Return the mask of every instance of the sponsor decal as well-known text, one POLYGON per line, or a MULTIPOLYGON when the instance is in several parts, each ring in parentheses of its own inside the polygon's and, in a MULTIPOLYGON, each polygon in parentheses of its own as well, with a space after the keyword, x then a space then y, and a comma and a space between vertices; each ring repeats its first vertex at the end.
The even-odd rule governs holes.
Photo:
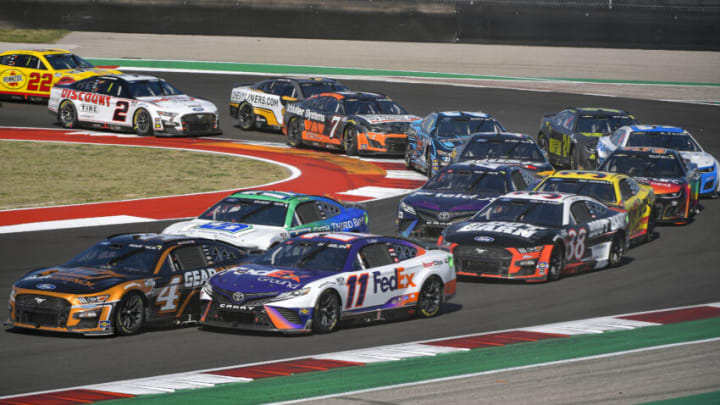
POLYGON ((109 329, 110 327, 110 321, 106 320, 104 320, 99 322, 99 327, 105 329, 109 329))
POLYGON ((40 284, 38 284, 37 283, 36 288, 43 290, 53 290, 57 287, 54 284, 44 283, 40 284))
POLYGON ((256 280, 260 282, 265 282, 276 285, 286 287, 286 288, 294 290, 299 288, 301 284, 297 283, 293 283, 288 280, 283 279, 279 279, 272 277, 260 277, 256 280))
POLYGON ((537 268, 540 270, 547 270, 549 268, 549 264, 546 262, 540 262, 537 264, 537 268))
POLYGON ((494 242, 495 239, 491 237, 487 236, 477 236, 473 238, 473 239, 478 242, 485 242, 487 243, 494 242))
POLYGON ((89 104, 81 104, 80 107, 80 111, 83 112, 96 114, 98 113, 98 109, 97 105, 89 104))
POLYGON ((76 100, 82 102, 104 106, 110 106, 112 97, 107 95, 103 95, 94 93, 90 93, 68 89, 63 89, 61 94, 61 98, 68 98, 71 100, 76 100))
POLYGON ((511 224, 500 222, 479 222, 466 225, 459 229, 458 232, 491 232, 508 234, 525 238, 530 238, 545 228, 543 228, 527 224, 511 224))
POLYGON ((203 269, 199 270, 189 271, 184 273, 184 284, 186 288, 200 287, 206 283, 213 275, 218 272, 214 269, 203 269))
POLYGON ((15 69, 9 69, 0 73, 0 83, 5 87, 11 89, 19 89, 25 87, 25 77, 19 70, 15 69))
POLYGON ((218 222, 211 222, 202 225, 196 226, 195 229, 203 229, 222 232, 236 233, 247 230, 252 229, 252 225, 238 223, 218 222))
POLYGON ((415 273, 409 273, 405 274, 405 268, 396 268, 393 275, 387 276, 383 276, 381 272, 377 271, 373 272, 373 282, 374 292, 377 293, 380 291, 385 292, 412 287, 417 287, 413 280, 415 273))
POLYGON ((440 266, 444 263, 443 262, 438 260, 433 260, 435 261, 424 263, 423 262, 423 267, 426 268, 427 268, 435 266, 440 266))

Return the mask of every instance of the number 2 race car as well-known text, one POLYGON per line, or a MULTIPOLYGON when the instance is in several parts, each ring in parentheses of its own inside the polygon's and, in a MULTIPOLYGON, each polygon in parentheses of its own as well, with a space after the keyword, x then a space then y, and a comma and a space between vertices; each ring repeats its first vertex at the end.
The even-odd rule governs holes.
POLYGON ((183 135, 200 136, 221 134, 217 109, 214 104, 206 100, 186 95, 162 79, 153 76, 129 75, 108 75, 95 77, 68 84, 58 84, 52 89, 48 106, 50 112, 56 115, 59 122, 66 128, 73 128, 84 125, 120 131, 133 131, 142 136, 156 135, 175 136, 183 135))
POLYGON ((406 240, 365 234, 349 233, 309 233, 286 241, 259 257, 252 263, 219 273, 212 277, 203 289, 201 300, 203 304, 202 325, 228 328, 275 331, 287 333, 327 333, 333 331, 342 319, 376 320, 383 314, 397 313, 412 314, 425 318, 438 315, 442 304, 455 294, 456 282, 451 254, 441 250, 428 250, 417 244, 406 240))
POLYGON ((31 271, 13 284, 9 302, 10 316, 8 324, 15 327, 57 332, 70 332, 88 335, 134 334, 150 321, 165 321, 177 323, 196 322, 199 318, 199 293, 202 286, 212 275, 228 266, 237 264, 245 258, 245 252, 222 242, 178 236, 151 234, 127 234, 112 236, 96 244, 63 265, 31 271))
POLYGON ((368 232, 368 217, 366 212, 359 208, 347 207, 329 198, 288 192, 270 191, 250 191, 234 193, 212 206, 196 219, 170 225, 162 233, 182 234, 221 240, 254 252, 263 251, 291 237, 305 233, 325 231, 350 232, 368 232))
POLYGON ((51 89, 54 84, 65 84, 70 83, 93 76, 108 74, 118 74, 122 72, 102 68, 97 68, 80 57, 62 49, 45 49, 43 50, 11 50, 0 54, 0 94, 19 99, 28 99, 32 101, 44 101, 49 97, 51 89))

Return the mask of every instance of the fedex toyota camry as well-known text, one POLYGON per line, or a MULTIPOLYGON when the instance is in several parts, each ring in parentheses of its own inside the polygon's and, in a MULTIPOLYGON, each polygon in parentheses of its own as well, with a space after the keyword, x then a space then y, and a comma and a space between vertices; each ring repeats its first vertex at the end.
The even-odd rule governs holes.
POLYGON ((201 323, 207 326, 240 329, 274 331, 286 333, 326 333, 334 331, 341 320, 351 318, 370 320, 383 319, 393 313, 414 314, 422 319, 438 315, 442 304, 455 294, 456 280, 451 256, 447 251, 426 248, 408 240, 366 234, 348 233, 310 233, 285 241, 250 264, 239 266, 212 277, 204 287, 201 296, 203 311, 201 323))
POLYGON ((185 94, 164 80, 153 76, 124 74, 98 76, 68 84, 57 84, 52 88, 48 105, 50 113, 56 116, 62 127, 73 128, 81 126, 89 126, 118 131, 133 131, 140 136, 160 135, 169 136, 201 136, 221 134, 218 116, 217 107, 209 101, 185 94))

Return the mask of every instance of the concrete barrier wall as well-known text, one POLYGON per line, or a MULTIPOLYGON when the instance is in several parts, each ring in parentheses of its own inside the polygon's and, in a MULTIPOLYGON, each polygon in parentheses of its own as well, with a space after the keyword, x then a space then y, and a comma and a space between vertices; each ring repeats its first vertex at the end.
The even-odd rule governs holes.
POLYGON ((22 28, 60 28, 79 31, 256 36, 393 41, 488 43, 665 49, 720 50, 720 0, 457 0, 263 0, 0 0, 4 12, 0 19, 0 25, 22 28))

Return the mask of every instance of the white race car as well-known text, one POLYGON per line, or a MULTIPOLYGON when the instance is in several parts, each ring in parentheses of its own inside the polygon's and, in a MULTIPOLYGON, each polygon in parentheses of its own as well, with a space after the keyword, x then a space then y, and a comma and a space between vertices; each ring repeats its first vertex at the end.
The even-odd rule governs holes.
POLYGON ((50 113, 57 116, 58 121, 66 128, 75 128, 83 125, 121 131, 133 131, 142 136, 158 135, 173 136, 189 135, 200 136, 221 134, 217 107, 209 101, 187 95, 164 80, 153 76, 128 74, 96 76, 68 84, 56 84, 51 91, 48 106, 50 113))

